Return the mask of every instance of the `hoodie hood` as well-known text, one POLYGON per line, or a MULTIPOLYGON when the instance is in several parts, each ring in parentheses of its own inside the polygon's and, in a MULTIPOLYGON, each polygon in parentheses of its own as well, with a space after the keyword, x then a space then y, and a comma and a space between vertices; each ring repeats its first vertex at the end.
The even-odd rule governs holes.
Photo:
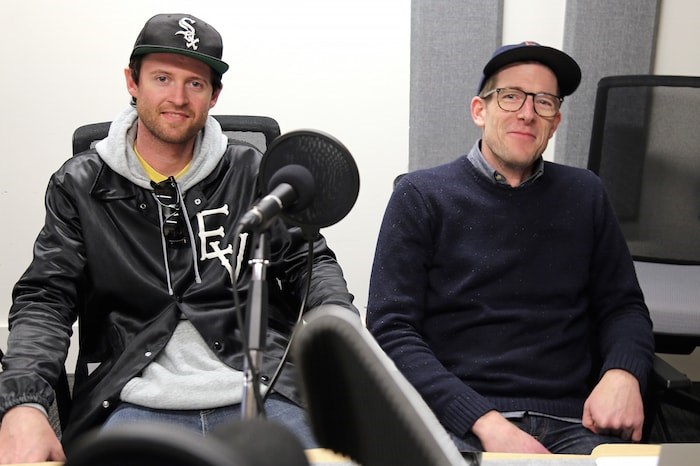
MULTIPOLYGON (((136 109, 130 106, 113 120, 107 137, 96 144, 95 149, 100 156, 110 168, 136 185, 151 190, 150 180, 143 169, 133 149, 137 130, 137 114, 136 109)), ((193 156, 189 169, 178 179, 178 184, 183 193, 209 175, 219 162, 225 152, 228 140, 217 120, 209 116, 202 131, 197 136, 194 147, 193 156)))

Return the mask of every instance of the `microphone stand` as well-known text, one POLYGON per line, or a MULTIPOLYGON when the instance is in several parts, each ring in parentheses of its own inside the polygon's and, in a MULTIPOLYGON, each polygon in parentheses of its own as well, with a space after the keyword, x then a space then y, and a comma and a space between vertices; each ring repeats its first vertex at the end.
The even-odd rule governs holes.
POLYGON ((267 234, 263 232, 253 232, 253 256, 249 262, 252 268, 252 272, 248 295, 247 305, 248 309, 245 327, 247 334, 249 357, 245 357, 242 405, 242 420, 253 419, 259 416, 262 408, 258 403, 260 399, 260 371, 262 367, 263 357, 266 341, 268 310, 268 290, 266 278, 266 271, 270 261, 270 248, 267 234))

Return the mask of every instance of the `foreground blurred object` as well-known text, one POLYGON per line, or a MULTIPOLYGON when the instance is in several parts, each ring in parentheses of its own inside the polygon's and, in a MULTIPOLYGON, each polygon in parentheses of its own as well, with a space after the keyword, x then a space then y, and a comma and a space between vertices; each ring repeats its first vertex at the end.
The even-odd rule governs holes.
POLYGON ((302 446, 295 436, 284 426, 260 419, 236 422, 213 431, 206 437, 166 424, 141 423, 122 427, 103 432, 95 432, 85 435, 70 454, 65 466, 193 466, 271 466, 275 465, 308 466, 308 462, 302 446))
POLYGON ((307 403, 312 426, 320 445, 349 457, 363 466, 411 465, 453 465, 478 464, 479 455, 475 453, 467 463, 444 429, 420 396, 398 371, 360 322, 350 319, 332 306, 324 306, 306 316, 306 324, 300 328, 293 346, 296 361, 299 366, 300 383, 307 403))

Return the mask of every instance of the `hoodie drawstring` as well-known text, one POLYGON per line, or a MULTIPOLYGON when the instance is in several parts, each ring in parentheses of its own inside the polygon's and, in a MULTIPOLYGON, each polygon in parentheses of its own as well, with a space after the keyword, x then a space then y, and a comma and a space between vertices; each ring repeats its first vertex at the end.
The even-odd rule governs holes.
POLYGON ((182 194, 178 183, 175 184, 183 215, 181 216, 184 218, 188 231, 191 248, 193 259, 194 268, 195 276, 196 283, 201 283, 201 279, 199 270, 198 265, 197 257, 197 253, 195 245, 195 241, 193 231, 186 206, 184 201, 184 197, 182 194))
MULTIPOLYGON (((189 238, 190 249, 192 254, 194 267, 195 279, 196 283, 201 283, 201 278, 197 258, 196 244, 192 227, 182 193, 180 189, 179 185, 176 181, 174 184, 179 202, 179 206, 182 211, 181 217, 186 224, 189 238)), ((164 222, 163 205, 158 200, 155 193, 151 193, 155 200, 158 207, 158 213, 161 236, 161 241, 168 293, 172 296, 174 292, 172 288, 172 282, 167 251, 167 246, 164 228, 164 222)))
POLYGON ((156 203, 158 207, 158 215, 161 234, 161 240, 164 263, 168 292, 171 297, 174 293, 173 292, 170 273, 168 258, 167 253, 167 248, 165 236, 164 231, 163 212, 163 208, 160 202, 158 202, 156 197, 154 193, 152 193, 153 197, 156 199, 156 203))

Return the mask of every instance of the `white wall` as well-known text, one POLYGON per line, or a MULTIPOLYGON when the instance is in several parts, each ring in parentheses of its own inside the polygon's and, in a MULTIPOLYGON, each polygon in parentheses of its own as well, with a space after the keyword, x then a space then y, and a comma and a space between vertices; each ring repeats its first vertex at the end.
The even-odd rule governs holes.
POLYGON ((365 309, 368 279, 379 224, 396 174, 407 171, 408 137, 408 92, 410 45, 410 3, 402 0, 297 0, 293 1, 201 0, 196 2, 173 0, 122 0, 111 2, 88 0, 28 0, 10 3, 4 40, 0 42, 3 70, 0 74, 4 110, 0 115, 0 137, 6 165, 0 172, 0 210, 4 219, 0 240, 0 346, 5 347, 7 319, 13 285, 30 261, 33 242, 43 222, 43 196, 48 178, 71 154, 71 135, 77 125, 111 119, 130 102, 122 77, 134 41, 145 20, 158 12, 186 12, 213 24, 224 37, 224 59, 232 66, 224 76, 224 90, 213 113, 258 114, 276 117, 283 132, 301 128, 320 129, 338 138, 351 151, 359 167, 361 182, 359 198, 350 214, 338 224, 323 230, 342 264, 358 307, 365 309))
MULTIPOLYGON (((561 49, 563 44, 566 1, 556 0, 504 0, 504 9, 502 43, 507 44, 519 43, 525 41, 534 41, 540 44, 561 49)), ((547 160, 553 160, 556 141, 556 132, 549 142, 543 156, 547 160)), ((566 105, 561 112, 566 113, 566 105)))
MULTIPOLYGON (((243 0, 200 0, 194 3, 178 0, 124 0, 109 2, 90 0, 26 0, 7 4, 0 52, 3 62, 0 82, 5 110, 0 115, 0 137, 6 166, 0 172, 0 211, 5 219, 0 230, 0 343, 4 348, 11 288, 31 259, 31 246, 43 221, 43 195, 48 177, 70 154, 70 138, 74 128, 87 122, 111 120, 129 101, 122 74, 135 38, 147 17, 160 12, 184 12, 196 15, 216 26, 225 40, 224 58, 232 67, 224 77, 224 90, 214 113, 260 114, 276 117, 284 132, 300 128, 314 128, 332 134, 347 146, 358 163, 361 181, 360 194, 352 213, 336 225, 323 230, 338 255, 359 308, 364 309, 374 245, 393 177, 408 168, 408 122, 410 54, 410 0, 270 0, 254 2, 243 0)), ((696 28, 700 5, 692 0, 663 0, 655 73, 700 75, 700 29, 696 28)), ((505 0, 503 42, 531 40, 561 48, 564 26, 565 0, 505 0)))

